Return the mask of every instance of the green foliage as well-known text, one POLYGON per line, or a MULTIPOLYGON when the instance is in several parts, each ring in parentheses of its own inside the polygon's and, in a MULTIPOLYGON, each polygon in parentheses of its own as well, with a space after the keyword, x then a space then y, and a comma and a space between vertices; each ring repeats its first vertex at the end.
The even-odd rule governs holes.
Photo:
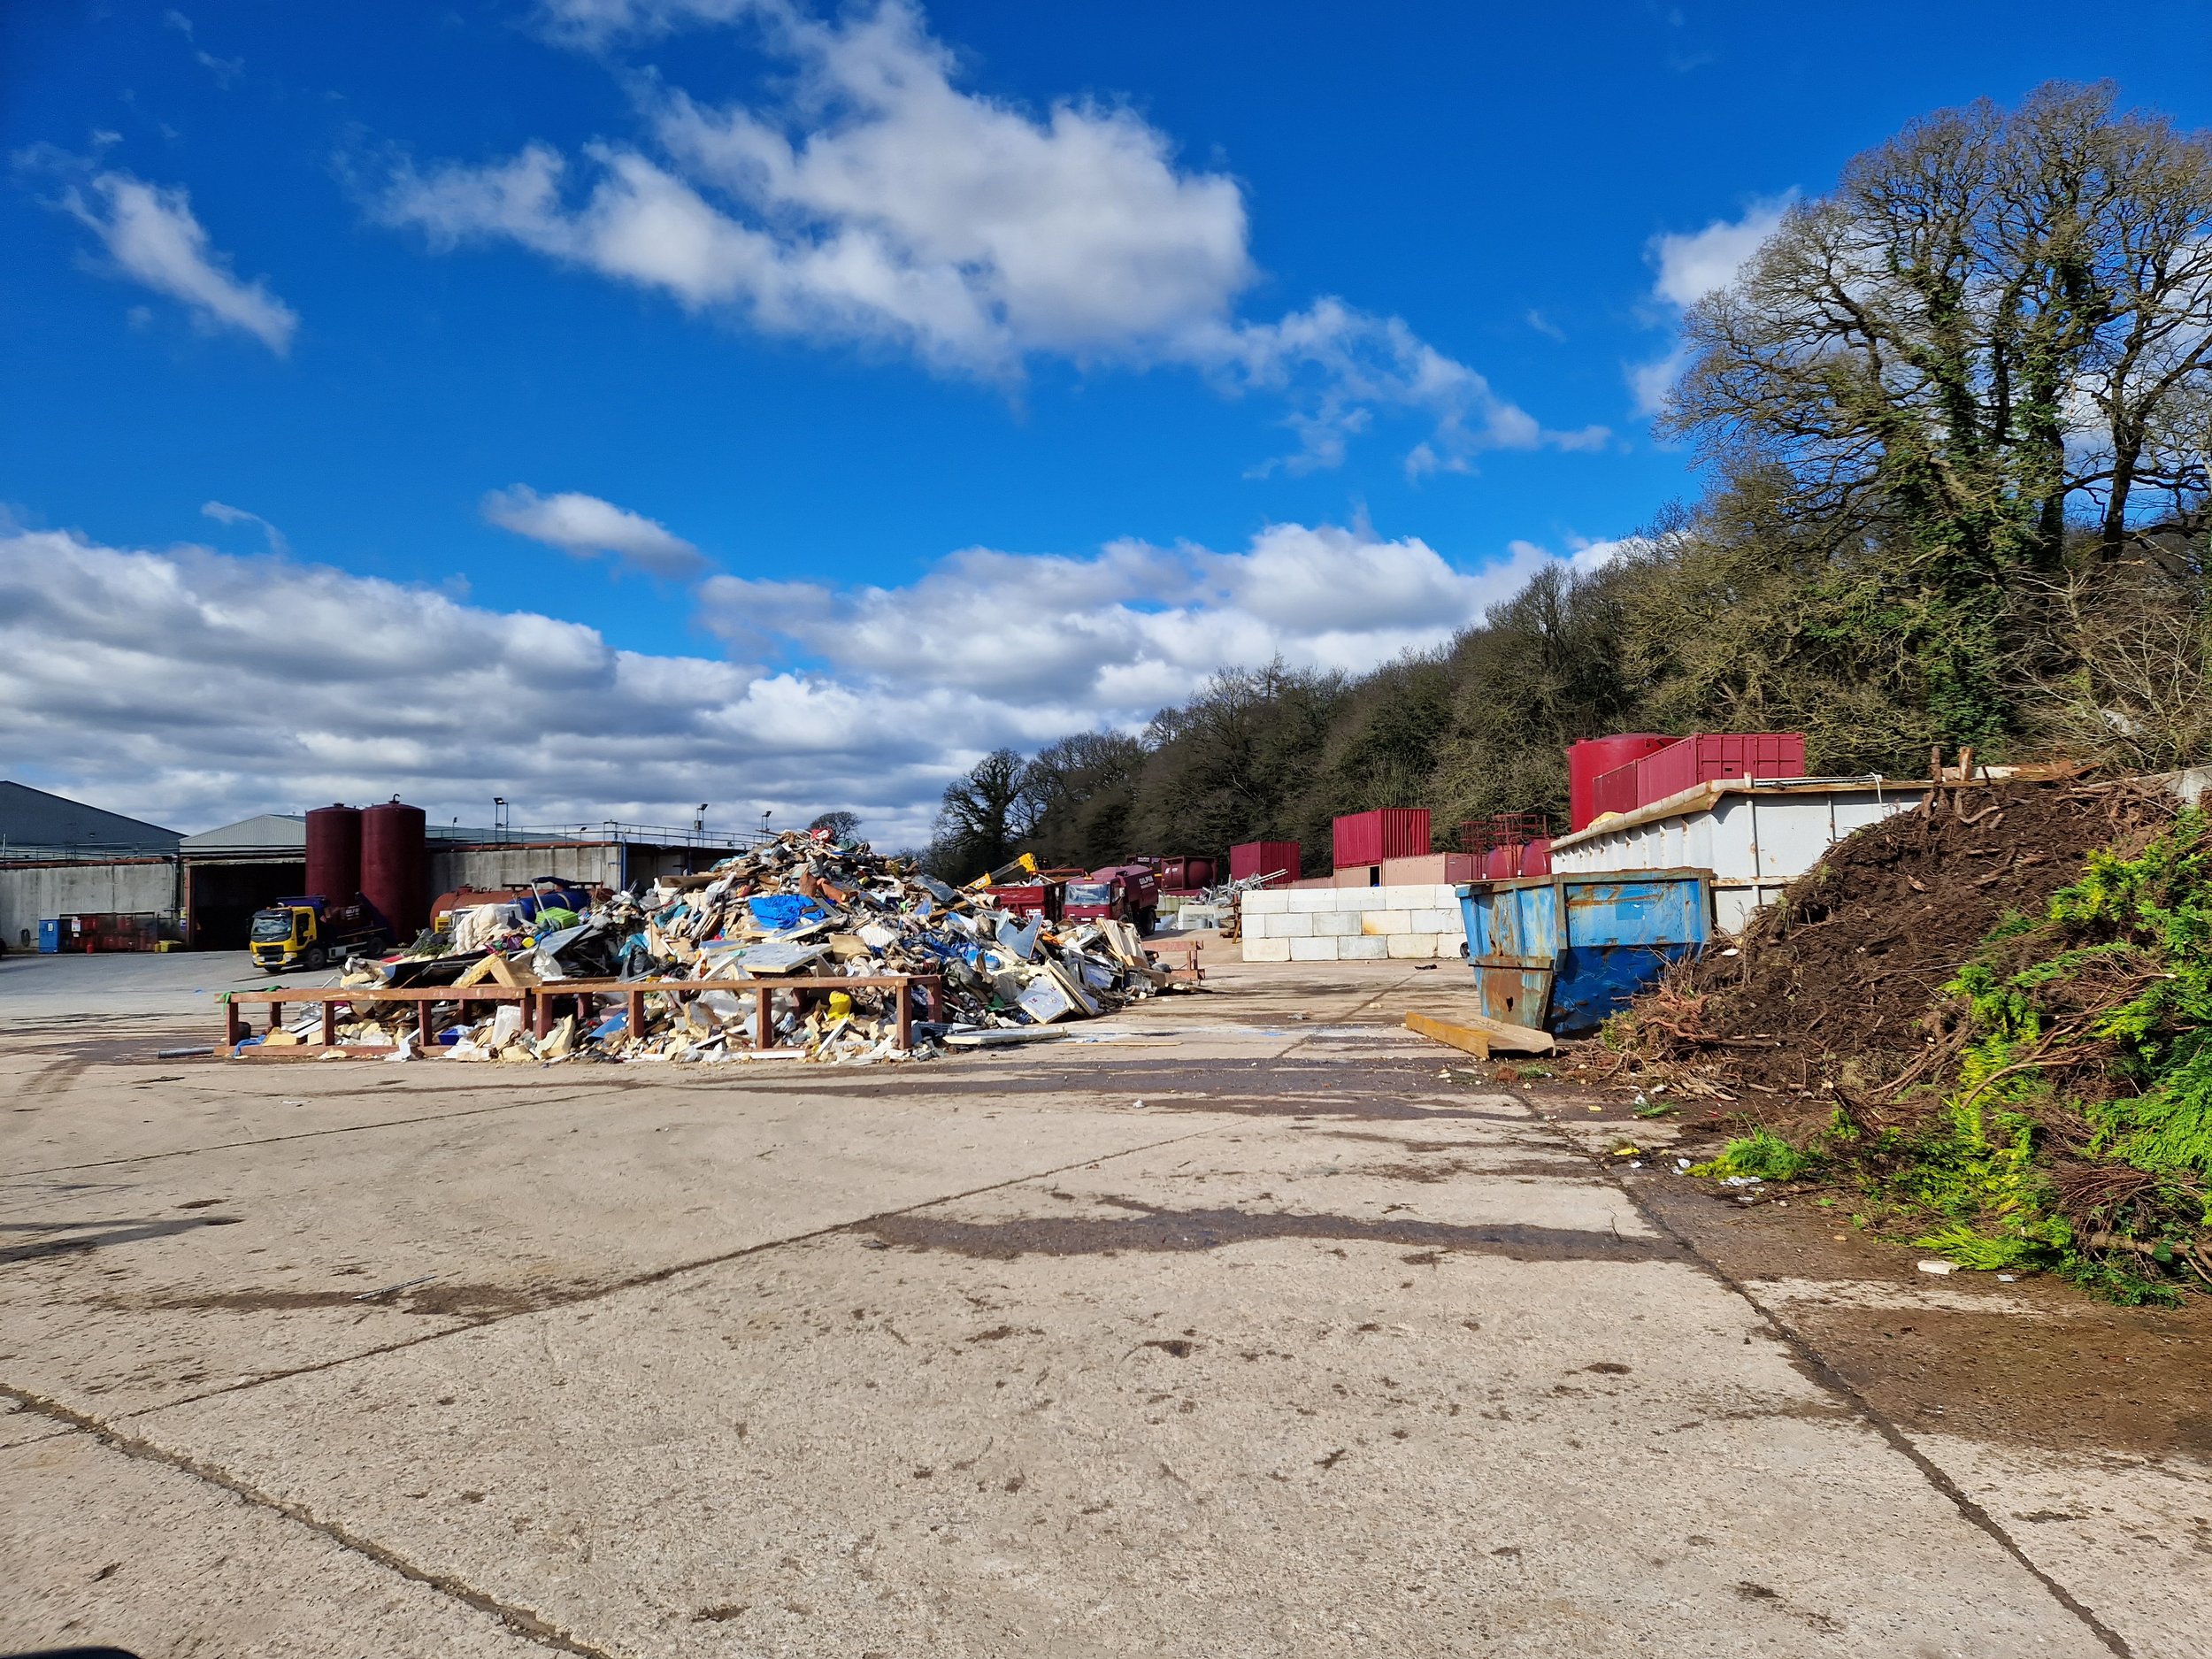
POLYGON ((1817 1169, 1824 1160, 1824 1153, 1816 1147, 1799 1148, 1766 1128, 1760 1128, 1748 1136, 1730 1141, 1718 1156, 1689 1171, 1691 1174, 1719 1178, 1747 1177, 1775 1181, 1796 1179, 1817 1169))
POLYGON ((2042 921, 2008 916, 1947 989, 1960 1009, 1967 1040, 1943 1107, 1916 1134, 1892 1134, 1867 1161, 1881 1194, 1904 1213, 1939 1219, 1913 1241, 1971 1266, 2048 1267, 2105 1295, 2132 1302, 2170 1297, 2174 1256, 2212 1221, 2212 825, 2193 810, 2139 853, 2093 852, 2079 879, 2055 895, 2042 921))

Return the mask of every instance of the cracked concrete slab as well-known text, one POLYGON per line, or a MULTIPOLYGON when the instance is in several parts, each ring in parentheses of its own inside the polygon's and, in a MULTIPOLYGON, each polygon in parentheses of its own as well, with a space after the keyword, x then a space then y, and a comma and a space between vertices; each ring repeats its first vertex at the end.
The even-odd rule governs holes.
MULTIPOLYGON (((0 1423, 0 1582, 36 1586, 0 1629, 19 1644, 125 1637, 144 1655, 305 1651, 288 1590, 234 1577, 234 1560, 338 1584, 365 1621, 340 1628, 341 1651, 660 1655, 1578 1654, 2078 1655, 2160 1651, 2200 1624, 2186 1460, 2006 1440, 1992 1418, 1899 1417, 1865 1379, 1889 1340, 1848 1320, 1975 1318, 1956 1286, 1885 1302, 1871 1248, 1830 1270, 1800 1260, 1763 1281, 1602 1155, 1620 1125, 1559 1126, 1394 1026, 1408 1005, 1449 1010, 1448 970, 1230 966, 1210 996, 1153 1003, 1107 1037, 900 1069, 151 1065, 142 1026, 75 1047, 53 1021, 0 1030, 0 1077, 41 1078, 32 1110, 0 1122, 0 1248, 33 1247, 0 1268, 0 1383, 22 1391, 0 1423), (2106 1555, 2131 1540, 2162 1576, 2117 1586, 2106 1555), (437 1271, 369 1314, 333 1296, 437 1271), (90 1556, 146 1561, 85 1586, 70 1576, 90 1556), (1849 1338, 1831 1365, 1823 1319, 1849 1338)), ((2167 1401, 2160 1434, 2189 1444, 2184 1403, 2167 1401)), ((1781 1225, 1707 1203, 1724 1228, 1781 1225)))

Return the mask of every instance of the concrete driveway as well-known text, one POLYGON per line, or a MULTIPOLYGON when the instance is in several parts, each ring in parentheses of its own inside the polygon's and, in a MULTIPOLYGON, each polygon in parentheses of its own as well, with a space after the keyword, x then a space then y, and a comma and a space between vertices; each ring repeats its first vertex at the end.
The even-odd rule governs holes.
MULTIPOLYGON (((2116 1587, 1904 1432, 1758 1298, 1546 1116, 1394 1025, 1405 1007, 1459 1001, 1453 968, 1227 969, 1207 995, 1155 1002, 1053 1046, 855 1071, 771 1061, 715 1068, 149 1062, 190 1026, 153 1012, 79 1028, 39 1017, 0 1032, 12 1105, 0 1125, 0 1647, 112 1642, 150 1655, 2069 1655, 2181 1653, 2208 1611, 2199 1543, 2162 1529, 2206 1510, 2200 1466, 2168 1459, 2154 1484, 2086 1464, 2174 1547, 2162 1593, 2116 1587)), ((2038 1492, 2055 1465, 1991 1451, 1971 1476, 2038 1492)))

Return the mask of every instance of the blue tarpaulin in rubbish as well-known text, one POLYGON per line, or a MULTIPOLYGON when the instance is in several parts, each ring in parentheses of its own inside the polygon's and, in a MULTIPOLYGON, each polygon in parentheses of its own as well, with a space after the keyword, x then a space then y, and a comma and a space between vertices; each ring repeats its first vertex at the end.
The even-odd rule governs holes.
POLYGON ((780 933, 812 922, 826 919, 829 912, 813 900, 796 895, 768 895, 749 897, 746 902, 755 920, 771 932, 780 933))

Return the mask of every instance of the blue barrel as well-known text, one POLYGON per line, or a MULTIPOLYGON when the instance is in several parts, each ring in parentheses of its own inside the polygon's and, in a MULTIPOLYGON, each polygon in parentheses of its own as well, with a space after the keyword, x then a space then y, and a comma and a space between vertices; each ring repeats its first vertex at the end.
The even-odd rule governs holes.
POLYGON ((1492 1018, 1565 1035, 1587 1034, 1659 976, 1668 963, 1695 951, 1711 938, 1711 872, 1701 869, 1656 872, 1561 873, 1543 878, 1471 883, 1457 887, 1482 1013, 1492 1018))

